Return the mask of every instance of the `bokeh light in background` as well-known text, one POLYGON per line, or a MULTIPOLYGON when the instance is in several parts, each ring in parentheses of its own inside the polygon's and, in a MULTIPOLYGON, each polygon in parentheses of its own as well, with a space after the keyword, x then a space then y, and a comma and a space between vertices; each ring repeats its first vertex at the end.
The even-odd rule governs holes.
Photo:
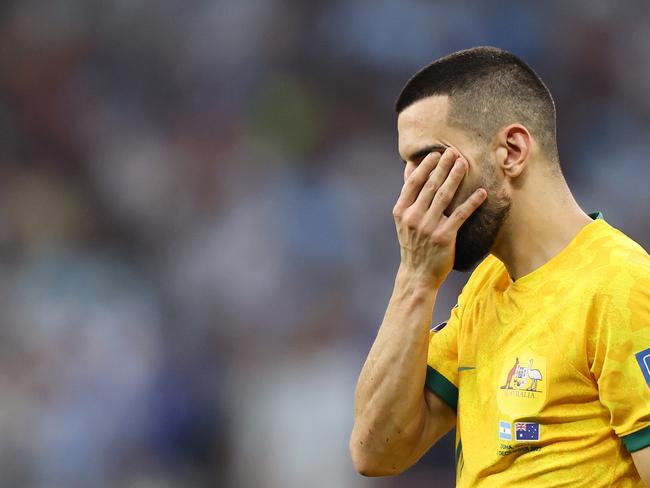
MULTIPOLYGON (((402 181, 392 104, 403 83, 421 65, 452 51, 486 43, 511 50, 529 62, 547 82, 557 101, 560 156, 569 182, 583 208, 603 211, 607 220, 649 249, 650 245, 650 3, 582 0, 540 2, 387 0, 284 1, 276 0, 48 0, 15 0, 0 4, 0 485, 16 487, 453 487, 454 469, 451 435, 430 451, 417 466, 398 479, 368 480, 354 473, 346 447, 352 423, 354 385, 387 303, 399 257, 391 211, 402 181)), ((451 276, 433 317, 443 321, 467 275, 451 276)))

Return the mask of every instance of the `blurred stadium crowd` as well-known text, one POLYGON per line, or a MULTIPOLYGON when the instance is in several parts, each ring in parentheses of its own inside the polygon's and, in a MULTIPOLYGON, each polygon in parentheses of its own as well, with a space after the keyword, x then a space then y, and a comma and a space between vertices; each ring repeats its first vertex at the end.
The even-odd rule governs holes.
MULTIPOLYGON (((392 104, 403 83, 421 65, 454 50, 487 43, 515 51, 537 69, 557 98, 560 153, 566 176, 585 210, 602 210, 607 220, 649 249, 650 184, 650 3, 579 0, 549 2, 382 0, 184 0, 49 0, 2 1, 0 17, 0 485, 15 487, 254 487, 453 486, 453 456, 450 437, 430 451, 418 466, 398 480, 364 480, 353 472, 346 445, 352 422, 354 383, 383 314, 399 256, 390 209, 400 189, 403 166, 398 159, 392 104)), ((453 275, 433 317, 443 321, 466 277, 453 275)))

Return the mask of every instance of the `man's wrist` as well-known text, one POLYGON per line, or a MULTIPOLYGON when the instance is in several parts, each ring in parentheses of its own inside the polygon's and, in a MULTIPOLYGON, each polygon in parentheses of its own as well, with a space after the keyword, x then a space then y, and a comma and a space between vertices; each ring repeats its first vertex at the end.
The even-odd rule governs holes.
POLYGON ((396 287, 408 292, 407 294, 424 298, 431 297, 435 298, 439 289, 433 277, 425 275, 420 271, 410 269, 400 264, 396 278, 396 287))

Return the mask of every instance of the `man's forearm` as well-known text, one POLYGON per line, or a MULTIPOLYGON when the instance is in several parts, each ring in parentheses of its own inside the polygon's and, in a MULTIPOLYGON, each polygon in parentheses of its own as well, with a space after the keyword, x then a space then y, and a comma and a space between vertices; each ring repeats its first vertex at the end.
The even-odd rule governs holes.
POLYGON ((424 406, 423 389, 425 379, 430 321, 438 290, 431 286, 423 283, 401 268, 397 275, 394 289, 383 321, 361 372, 356 390, 355 421, 351 444, 359 443, 358 448, 378 458, 385 456, 394 459, 401 451, 414 445, 413 437, 418 436, 421 430, 425 412, 424 406))
POLYGON ((420 161, 405 160, 404 184, 393 211, 400 248, 400 267, 393 292, 383 321, 360 376, 356 392, 355 423, 350 441, 350 448, 355 465, 362 474, 396 474, 416 461, 455 422, 455 414, 438 398, 424 393, 430 321, 438 289, 452 270, 455 260, 455 244, 458 231, 467 218, 486 200, 487 192, 482 188, 477 189, 447 216, 444 211, 449 208, 470 165, 454 148, 447 148, 442 155, 435 150, 420 161))

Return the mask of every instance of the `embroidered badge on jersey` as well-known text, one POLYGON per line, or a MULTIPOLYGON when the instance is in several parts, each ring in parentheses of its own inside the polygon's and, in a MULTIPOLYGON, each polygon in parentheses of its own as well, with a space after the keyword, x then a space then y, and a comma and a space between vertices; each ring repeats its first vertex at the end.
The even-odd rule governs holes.
POLYGON ((527 349, 517 354, 507 356, 502 366, 497 393, 497 403, 501 412, 515 418, 538 413, 542 408, 546 400, 548 387, 547 370, 547 363, 545 357, 535 354, 527 349))

